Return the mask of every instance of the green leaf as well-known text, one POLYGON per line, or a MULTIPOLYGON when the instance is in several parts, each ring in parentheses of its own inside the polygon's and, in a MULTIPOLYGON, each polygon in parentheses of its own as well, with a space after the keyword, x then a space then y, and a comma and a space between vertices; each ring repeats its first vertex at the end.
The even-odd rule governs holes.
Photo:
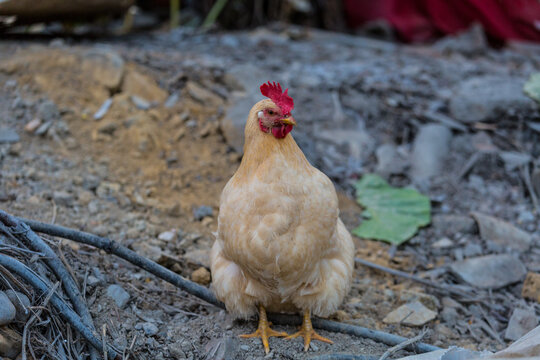
POLYGON ((533 74, 525 84, 523 89, 526 94, 533 99, 540 103, 540 73, 535 73, 537 74, 533 74))
POLYGON ((355 184, 357 196, 357 202, 365 208, 363 215, 365 219, 360 226, 351 232, 358 237, 381 240, 398 245, 408 240, 417 232, 418 228, 430 224, 430 202, 429 198, 412 189, 391 187, 383 178, 374 174, 368 174, 355 184))

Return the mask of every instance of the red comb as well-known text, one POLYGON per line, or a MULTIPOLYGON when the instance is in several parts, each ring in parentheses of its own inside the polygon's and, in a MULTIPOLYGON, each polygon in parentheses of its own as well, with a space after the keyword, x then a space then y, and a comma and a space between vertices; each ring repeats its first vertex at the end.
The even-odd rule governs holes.
POLYGON ((288 88, 282 93, 282 88, 280 84, 275 82, 271 83, 269 82, 260 86, 261 94, 269 98, 280 108, 284 115, 289 114, 294 107, 293 99, 288 95, 288 88))

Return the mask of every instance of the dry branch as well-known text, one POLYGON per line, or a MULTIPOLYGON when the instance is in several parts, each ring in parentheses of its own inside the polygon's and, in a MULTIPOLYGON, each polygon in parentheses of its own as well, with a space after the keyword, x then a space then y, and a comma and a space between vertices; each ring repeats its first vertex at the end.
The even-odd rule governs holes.
MULTIPOLYGON (((66 268, 63 263, 53 250, 23 222, 1 210, 0 211, 0 222, 9 227, 9 232, 25 244, 31 250, 44 254, 43 260, 61 282, 62 285, 75 310, 80 316, 85 325, 92 330, 95 330, 92 318, 84 300, 74 279, 66 268)), ((92 350, 92 360, 98 359, 97 353, 92 350)))
MULTIPOLYGON (((139 255, 114 241, 91 234, 64 227, 21 218, 17 219, 26 223, 33 231, 67 239, 102 249, 108 253, 113 254, 141 268, 187 292, 207 302, 225 310, 224 304, 216 299, 213 293, 207 288, 185 279, 179 275, 152 261, 139 255)), ((392 346, 402 343, 408 339, 400 336, 361 327, 314 317, 313 322, 314 327, 324 330, 368 338, 392 346)), ((298 325, 302 322, 300 316, 281 314, 269 314, 269 318, 273 323, 284 325, 298 325)), ((424 353, 441 349, 438 347, 423 343, 418 343, 407 348, 413 351, 424 353)))
MULTIPOLYGON (((82 320, 57 294, 53 293, 50 301, 59 314, 74 328, 96 349, 102 349, 102 343, 85 324, 83 324, 82 320)), ((49 286, 22 263, 15 259, 6 255, 0 254, 0 265, 3 266, 10 271, 23 279, 38 291, 41 295, 46 296, 49 294, 50 290, 49 286)), ((108 353, 111 359, 120 359, 115 350, 109 348, 108 353)))
POLYGON ((472 294, 466 292, 458 289, 454 289, 448 285, 440 285, 432 281, 425 279, 419 277, 402 271, 393 269, 380 265, 376 264, 360 258, 355 258, 355 262, 362 265, 403 278, 414 281, 433 288, 445 293, 456 295, 465 298, 471 298, 472 294))

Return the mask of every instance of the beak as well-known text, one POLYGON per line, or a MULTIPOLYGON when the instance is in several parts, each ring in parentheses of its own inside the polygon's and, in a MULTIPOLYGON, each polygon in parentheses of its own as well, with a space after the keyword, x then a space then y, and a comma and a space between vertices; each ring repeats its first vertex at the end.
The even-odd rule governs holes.
POLYGON ((280 122, 284 124, 289 125, 296 126, 296 122, 292 116, 290 116, 280 119, 280 122))

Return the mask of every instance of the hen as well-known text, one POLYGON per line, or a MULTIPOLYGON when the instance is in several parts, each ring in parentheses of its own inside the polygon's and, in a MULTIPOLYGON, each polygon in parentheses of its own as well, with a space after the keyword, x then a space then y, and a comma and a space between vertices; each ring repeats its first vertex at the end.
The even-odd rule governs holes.
POLYGON ((354 266, 354 246, 350 235, 339 217, 338 201, 334 186, 327 176, 310 165, 290 133, 296 123, 291 114, 294 104, 286 89, 283 93, 280 84, 268 83, 260 87, 262 94, 269 98, 256 103, 250 111, 245 128, 244 156, 238 169, 222 191, 217 236, 211 252, 212 288, 218 298, 225 303, 227 310, 236 317, 247 318, 259 311, 259 325, 256 332, 242 337, 261 337, 266 353, 269 353, 268 336, 287 336, 287 334, 270 329, 265 310, 275 312, 303 312, 304 320, 299 332, 287 338, 303 337, 306 352, 312 339, 332 343, 314 331, 311 324, 311 315, 326 317, 335 312, 349 290, 354 266))

